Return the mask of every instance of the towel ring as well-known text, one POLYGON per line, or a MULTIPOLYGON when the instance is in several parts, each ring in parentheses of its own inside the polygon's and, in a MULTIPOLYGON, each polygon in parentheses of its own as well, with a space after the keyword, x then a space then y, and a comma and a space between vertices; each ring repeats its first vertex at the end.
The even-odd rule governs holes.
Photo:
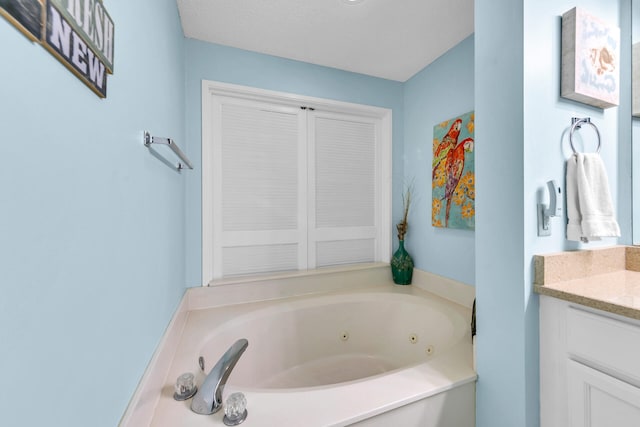
POLYGON ((584 118, 580 118, 572 117, 572 125, 570 129, 569 139, 571 147, 575 155, 577 153, 573 143, 573 134, 576 129, 580 129, 583 124, 587 124, 591 125, 597 134, 598 142, 596 153, 599 153, 601 148, 601 137, 598 129, 596 125, 592 123, 589 117, 584 118))

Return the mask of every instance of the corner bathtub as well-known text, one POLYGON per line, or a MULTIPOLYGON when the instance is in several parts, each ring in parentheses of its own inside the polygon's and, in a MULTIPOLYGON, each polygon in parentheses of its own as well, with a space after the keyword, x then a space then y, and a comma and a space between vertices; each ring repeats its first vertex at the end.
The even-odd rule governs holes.
POLYGON ((475 373, 473 369, 469 309, 412 286, 395 286, 391 285, 318 295, 302 296, 189 311, 187 318, 150 425, 155 426, 222 426, 223 410, 208 417, 190 412, 190 402, 177 402, 172 399, 174 381, 183 372, 194 372, 199 385, 205 377, 198 365, 198 356, 203 356, 207 373, 225 351, 239 338, 247 338, 249 345, 232 372, 224 392, 224 400, 231 392, 242 391, 247 399, 248 417, 242 426, 386 426, 401 422, 408 426, 473 426, 475 417, 475 373))

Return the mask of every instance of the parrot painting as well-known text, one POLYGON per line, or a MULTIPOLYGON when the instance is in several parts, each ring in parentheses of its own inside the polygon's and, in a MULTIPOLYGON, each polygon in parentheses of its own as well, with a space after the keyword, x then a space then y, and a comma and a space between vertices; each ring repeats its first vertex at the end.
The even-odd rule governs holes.
POLYGON ((465 152, 472 152, 474 145, 474 138, 467 138, 457 144, 454 149, 449 149, 446 159, 446 168, 447 178, 444 198, 446 201, 445 226, 448 227, 448 225, 452 200, 461 178, 464 169, 465 157, 465 152))
MULTIPOLYGON (((448 153, 456 146, 462 125, 462 120, 458 117, 451 126, 447 134, 444 136, 434 152, 432 164, 432 179, 434 179, 439 165, 444 161, 447 162, 448 153)), ((444 166, 446 167, 446 162, 444 166)))
POLYGON ((433 128, 433 134, 432 145, 433 149, 432 166, 432 197, 431 222, 433 227, 471 230, 475 230, 475 141, 474 137, 475 125, 475 111, 470 112, 436 123, 433 128))

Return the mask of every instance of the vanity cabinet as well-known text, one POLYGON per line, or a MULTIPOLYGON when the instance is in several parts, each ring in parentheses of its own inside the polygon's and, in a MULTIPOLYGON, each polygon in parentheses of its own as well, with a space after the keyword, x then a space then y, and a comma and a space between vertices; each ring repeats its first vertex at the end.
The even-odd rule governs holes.
POLYGON ((545 295, 540 295, 540 402, 542 427, 640 427, 640 321, 608 313, 545 295))

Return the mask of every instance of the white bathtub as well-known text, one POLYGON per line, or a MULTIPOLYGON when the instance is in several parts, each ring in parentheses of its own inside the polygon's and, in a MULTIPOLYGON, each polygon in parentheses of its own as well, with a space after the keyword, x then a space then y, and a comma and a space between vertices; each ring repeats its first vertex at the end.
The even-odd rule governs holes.
POLYGON ((172 399, 174 381, 183 372, 194 372, 200 385, 204 376, 198 366, 198 356, 204 356, 207 373, 230 345, 240 338, 247 338, 249 345, 232 372, 224 392, 224 398, 236 390, 246 394, 249 416, 242 426, 343 426, 347 425, 382 426, 399 423, 408 426, 473 427, 475 415, 475 373, 473 369, 469 308, 446 300, 413 286, 376 285, 371 288, 240 304, 189 311, 150 424, 154 426, 222 426, 223 411, 209 416, 198 415, 189 411, 190 402, 177 402, 172 399))

